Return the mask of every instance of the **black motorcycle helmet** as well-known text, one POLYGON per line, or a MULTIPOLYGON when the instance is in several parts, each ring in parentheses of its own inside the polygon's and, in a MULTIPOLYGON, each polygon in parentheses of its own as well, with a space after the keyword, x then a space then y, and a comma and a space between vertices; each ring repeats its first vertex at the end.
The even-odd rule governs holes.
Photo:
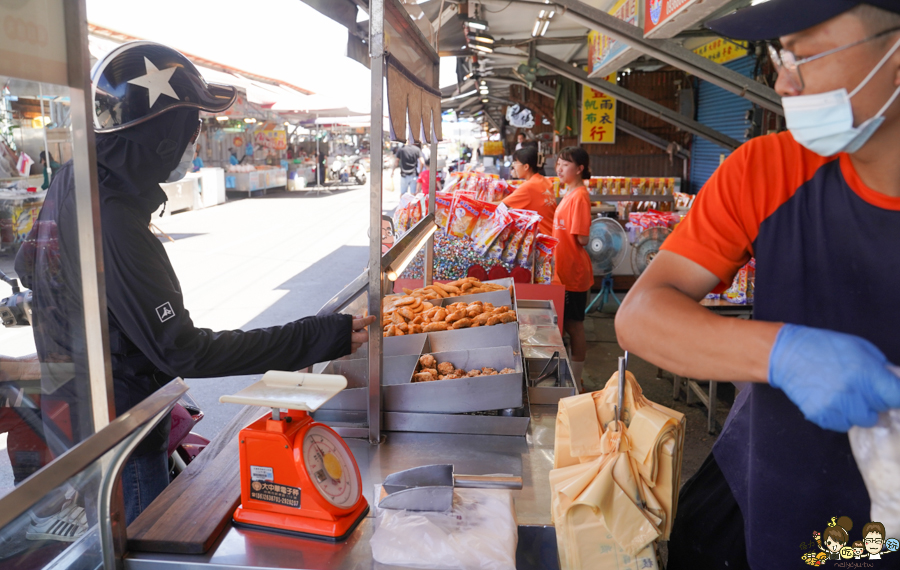
POLYGON ((96 63, 91 72, 95 132, 100 133, 116 132, 144 122, 174 108, 194 108, 210 112, 221 112, 230 107, 236 99, 236 90, 233 86, 207 83, 193 64, 183 55, 174 49, 154 42, 141 40, 126 43, 113 50, 96 63))

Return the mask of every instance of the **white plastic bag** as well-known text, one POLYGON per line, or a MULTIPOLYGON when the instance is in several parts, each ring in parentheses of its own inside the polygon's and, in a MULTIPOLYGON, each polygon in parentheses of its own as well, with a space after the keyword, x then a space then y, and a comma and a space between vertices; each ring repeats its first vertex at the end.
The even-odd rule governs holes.
MULTIPOLYGON (((376 529, 370 541, 373 557, 378 563, 424 568, 462 570, 476 569, 495 570, 514 570, 518 530, 511 493, 507 490, 454 488, 453 509, 446 512, 419 512, 376 509, 376 529)), ((380 496, 380 486, 376 486, 376 497, 380 496)))
POLYGON ((867 488, 871 504, 871 520, 880 522, 894 533, 900 528, 900 453, 900 409, 893 409, 882 413, 876 426, 869 428, 852 427, 849 431, 849 435, 852 451, 867 488))

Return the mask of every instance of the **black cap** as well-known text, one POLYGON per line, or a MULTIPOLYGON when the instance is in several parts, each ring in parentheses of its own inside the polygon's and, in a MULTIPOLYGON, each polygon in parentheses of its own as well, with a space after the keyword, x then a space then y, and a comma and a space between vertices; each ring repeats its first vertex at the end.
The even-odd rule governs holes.
POLYGON ((763 3, 738 10, 730 14, 707 23, 708 28, 722 36, 740 40, 756 41, 773 39, 798 32, 813 27, 841 14, 861 4, 869 4, 893 12, 900 13, 900 3, 896 0, 804 0, 770 0, 763 3))

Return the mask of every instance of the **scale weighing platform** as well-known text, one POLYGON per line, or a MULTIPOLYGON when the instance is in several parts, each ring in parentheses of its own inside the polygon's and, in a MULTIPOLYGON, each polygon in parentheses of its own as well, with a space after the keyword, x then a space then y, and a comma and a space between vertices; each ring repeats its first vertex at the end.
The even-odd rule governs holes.
POLYGON ((328 426, 317 422, 309 415, 348 385, 344 376, 269 371, 260 380, 235 394, 221 396, 219 402, 270 407, 272 412, 243 429, 239 434, 241 503, 233 515, 235 525, 331 541, 344 541, 368 513, 370 506, 363 495, 360 472, 354 457, 344 440, 328 426))

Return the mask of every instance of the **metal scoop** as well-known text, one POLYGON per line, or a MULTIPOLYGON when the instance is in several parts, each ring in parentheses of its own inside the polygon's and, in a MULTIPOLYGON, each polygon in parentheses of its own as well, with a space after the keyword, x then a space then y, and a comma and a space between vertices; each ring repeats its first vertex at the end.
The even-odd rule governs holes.
POLYGON ((416 511, 446 511, 452 509, 453 495, 453 488, 523 489, 522 477, 487 475, 483 476, 469 475, 458 475, 453 473, 453 464, 439 464, 418 467, 391 474, 385 479, 382 489, 382 497, 379 503, 379 508, 416 511))

